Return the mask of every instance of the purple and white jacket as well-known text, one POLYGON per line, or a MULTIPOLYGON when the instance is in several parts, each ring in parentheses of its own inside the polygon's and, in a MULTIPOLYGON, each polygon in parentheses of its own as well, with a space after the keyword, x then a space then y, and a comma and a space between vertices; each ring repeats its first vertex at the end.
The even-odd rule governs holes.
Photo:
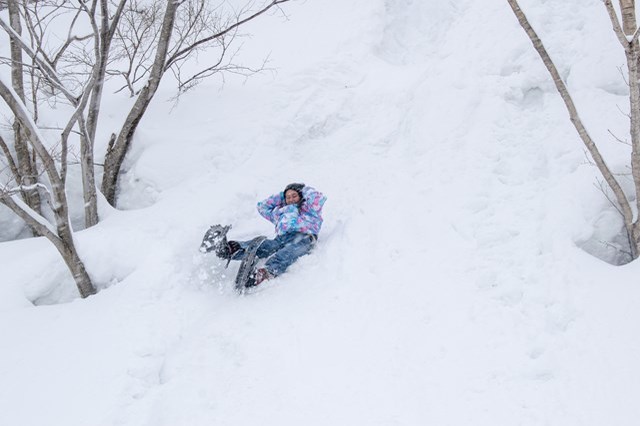
POLYGON ((302 194, 304 201, 300 207, 295 204, 287 205, 285 201, 285 197, 283 192, 273 195, 257 204, 259 214, 275 225, 276 234, 279 235, 295 232, 318 235, 322 225, 323 220, 322 215, 322 208, 327 198, 322 193, 306 185, 302 190, 302 194))

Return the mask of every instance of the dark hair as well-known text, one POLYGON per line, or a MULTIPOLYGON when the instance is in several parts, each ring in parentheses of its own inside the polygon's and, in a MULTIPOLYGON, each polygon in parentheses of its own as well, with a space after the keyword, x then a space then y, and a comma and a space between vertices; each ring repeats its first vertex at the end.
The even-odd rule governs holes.
POLYGON ((302 190, 306 184, 302 183, 291 183, 285 187, 283 194, 286 198, 286 192, 290 190, 292 190, 296 191, 301 199, 303 198, 302 190))

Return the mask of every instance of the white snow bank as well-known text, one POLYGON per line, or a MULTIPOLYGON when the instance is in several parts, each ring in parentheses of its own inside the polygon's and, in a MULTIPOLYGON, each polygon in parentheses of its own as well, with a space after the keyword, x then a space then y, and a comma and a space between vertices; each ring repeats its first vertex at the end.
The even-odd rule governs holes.
MULTIPOLYGON (((130 425, 362 424, 537 425, 635 425, 640 412, 634 401, 640 390, 637 265, 614 267, 583 252, 580 243, 599 251, 598 239, 613 237, 620 227, 612 208, 593 185, 598 175, 585 161, 580 142, 542 65, 505 2, 441 2, 431 5, 401 0, 307 3, 293 5, 289 19, 273 30, 272 21, 255 25, 256 38, 247 43, 246 58, 259 57, 272 45, 272 64, 280 71, 238 84, 232 78, 222 91, 208 84, 184 96, 178 105, 156 101, 141 126, 122 186, 121 207, 97 226, 76 236, 89 270, 103 290, 87 300, 73 300, 75 288, 52 249, 41 239, 0 244, 3 265, 1 293, 0 411, 7 424, 130 425), (285 274, 243 298, 231 291, 235 268, 197 251, 203 233, 211 223, 233 223, 233 239, 271 233, 273 228, 256 214, 255 203, 293 181, 304 181, 327 194, 324 227, 315 253, 300 260, 285 274), (27 300, 43 303, 70 302, 51 306, 32 306, 27 300)), ((616 66, 621 63, 600 2, 522 3, 568 79, 595 137, 624 131, 624 120, 615 107, 625 101, 616 66)), ((605 149, 612 165, 621 171, 628 157, 624 147, 609 142, 605 149)))

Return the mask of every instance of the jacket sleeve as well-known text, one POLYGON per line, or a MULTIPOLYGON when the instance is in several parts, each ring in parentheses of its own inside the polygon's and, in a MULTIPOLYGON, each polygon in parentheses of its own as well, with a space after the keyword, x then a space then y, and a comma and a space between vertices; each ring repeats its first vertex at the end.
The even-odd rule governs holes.
POLYGON ((320 214, 323 206, 327 198, 319 191, 309 186, 303 188, 302 192, 303 192, 304 201, 300 210, 306 213, 320 214))
POLYGON ((260 215, 274 224, 277 224, 281 214, 280 210, 285 204, 284 197, 282 193, 278 193, 273 195, 266 199, 257 203, 257 209, 260 215))

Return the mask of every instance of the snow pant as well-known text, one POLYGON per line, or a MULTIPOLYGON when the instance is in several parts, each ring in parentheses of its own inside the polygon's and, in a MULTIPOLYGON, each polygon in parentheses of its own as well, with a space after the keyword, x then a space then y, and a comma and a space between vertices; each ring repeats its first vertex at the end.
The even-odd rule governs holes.
MULTIPOLYGON (((257 250, 256 254, 258 258, 269 258, 264 266, 271 275, 276 276, 281 274, 300 257, 309 253, 315 244, 317 238, 314 234, 294 233, 279 235, 274 239, 268 239, 264 240, 257 250)), ((250 241, 239 241, 241 249, 232 255, 232 260, 241 260, 244 256, 245 249, 249 245, 250 241)))

